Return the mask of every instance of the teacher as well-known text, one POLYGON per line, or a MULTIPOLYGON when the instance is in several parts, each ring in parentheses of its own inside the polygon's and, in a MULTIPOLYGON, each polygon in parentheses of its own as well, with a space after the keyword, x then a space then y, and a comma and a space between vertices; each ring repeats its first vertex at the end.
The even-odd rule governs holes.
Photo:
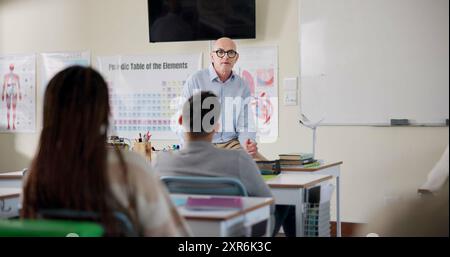
POLYGON ((237 74, 232 69, 239 59, 236 43, 231 38, 220 38, 215 43, 212 52, 210 53, 211 63, 208 69, 201 70, 194 74, 186 81, 183 91, 183 96, 186 100, 198 91, 211 91, 218 96, 221 106, 221 111, 220 130, 214 135, 212 143, 218 148, 233 149, 244 149, 256 160, 265 160, 264 156, 258 153, 258 147, 256 141, 256 130, 251 109, 249 105, 251 98, 250 89, 246 82, 237 74))

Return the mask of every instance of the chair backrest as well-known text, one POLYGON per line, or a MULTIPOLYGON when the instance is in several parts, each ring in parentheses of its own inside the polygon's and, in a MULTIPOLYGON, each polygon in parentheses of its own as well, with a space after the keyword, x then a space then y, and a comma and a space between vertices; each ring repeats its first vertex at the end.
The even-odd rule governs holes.
MULTIPOLYGON (((89 211, 84 211, 65 209, 42 209, 38 211, 38 217, 40 218, 54 220, 60 220, 83 221, 91 221, 100 222, 100 216, 98 213, 89 211)), ((124 236, 130 237, 139 236, 137 231, 130 220, 127 215, 121 212, 113 212, 113 216, 117 222, 121 233, 124 236)))
POLYGON ((96 222, 78 221, 47 220, 0 220, 0 237, 71 237, 100 237, 104 235, 104 230, 102 226, 96 222))
POLYGON ((247 191, 241 181, 235 178, 223 177, 213 177, 191 176, 162 176, 161 179, 168 189, 170 193, 189 194, 217 195, 225 195, 244 196, 248 196, 247 191))

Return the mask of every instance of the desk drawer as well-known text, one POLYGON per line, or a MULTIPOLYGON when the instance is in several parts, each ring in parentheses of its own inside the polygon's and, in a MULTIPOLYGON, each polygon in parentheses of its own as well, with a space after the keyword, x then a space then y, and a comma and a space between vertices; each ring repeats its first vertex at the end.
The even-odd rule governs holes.
POLYGON ((266 207, 247 213, 245 218, 246 226, 250 226, 254 224, 258 223, 262 221, 270 219, 270 206, 266 206, 266 207))
POLYGON ((0 179, 0 188, 22 188, 22 180, 20 179, 0 179))
POLYGON ((3 219, 17 217, 19 216, 19 198, 17 197, 14 197, 12 198, 1 199, 0 202, 0 219, 3 219))

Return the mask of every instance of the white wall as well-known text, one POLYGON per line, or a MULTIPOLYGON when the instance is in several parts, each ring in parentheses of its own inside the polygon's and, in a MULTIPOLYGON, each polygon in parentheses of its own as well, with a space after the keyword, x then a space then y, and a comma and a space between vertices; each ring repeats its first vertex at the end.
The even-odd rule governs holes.
MULTIPOLYGON (((209 42, 195 42, 152 44, 148 43, 147 0, 92 0, 0 0, 0 54, 25 53, 56 51, 92 50, 94 64, 96 56, 102 55, 125 54, 180 53, 201 52, 208 54, 209 42)), ((440 156, 447 144, 449 132, 448 128, 386 128, 364 127, 323 127, 318 129, 317 155, 323 159, 344 161, 342 168, 342 212, 343 220, 353 222, 365 222, 370 212, 384 203, 386 197, 398 197, 404 191, 413 196, 418 186, 425 180, 427 173, 440 156)), ((279 45, 279 86, 285 77, 297 76, 299 67, 298 32, 298 0, 257 0, 257 40, 238 40, 239 46, 256 46, 279 45)), ((270 158, 276 158, 278 153, 310 151, 312 135, 310 131, 298 125, 298 106, 290 107, 280 106, 279 121, 279 138, 277 142, 260 146, 263 154, 270 158)), ((0 171, 8 171, 20 169, 28 165, 38 142, 38 134, 0 134, 0 171)), ((38 127, 41 127, 42 99, 38 99, 38 127)), ((159 146, 176 142, 158 142, 159 146)), ((280 86, 279 95, 284 95, 280 86)))

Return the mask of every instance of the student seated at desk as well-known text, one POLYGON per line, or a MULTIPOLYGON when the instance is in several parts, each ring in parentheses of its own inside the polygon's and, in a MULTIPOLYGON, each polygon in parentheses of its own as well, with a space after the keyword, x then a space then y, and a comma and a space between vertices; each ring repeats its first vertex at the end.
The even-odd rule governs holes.
POLYGON ((110 110, 108 91, 107 85, 101 75, 93 69, 75 66, 64 70, 56 75, 49 83, 45 93, 43 127, 37 152, 25 180, 22 207, 22 218, 35 219, 41 211, 50 209, 94 212, 98 214, 108 236, 121 235, 113 217, 113 212, 119 211, 126 215, 140 236, 185 236, 189 234, 184 221, 171 201, 165 188, 160 181, 151 171, 145 160, 135 154, 107 148, 106 144, 110 110))
POLYGON ((360 236, 374 235, 384 237, 449 237, 449 187, 448 183, 443 186, 441 193, 435 197, 425 198, 406 199, 387 206, 381 210, 376 212, 369 221, 368 225, 361 227, 357 233, 360 236))
POLYGON ((439 194, 442 189, 446 186, 444 185, 449 183, 449 148, 448 144, 439 161, 435 165, 428 175, 427 177, 427 181, 420 187, 419 191, 423 192, 427 192, 433 194, 439 194))
MULTIPOLYGON (((220 105, 218 97, 211 92, 203 92, 192 95, 189 99, 183 106, 182 114, 179 119, 179 123, 184 127, 186 142, 182 150, 175 152, 165 152, 159 153, 153 165, 155 170, 159 172, 161 176, 198 176, 221 177, 231 177, 239 179, 246 188, 249 196, 262 197, 273 197, 271 192, 267 185, 264 181, 254 160, 247 154, 245 150, 232 150, 216 148, 211 142, 215 133, 219 129, 220 105)), ((277 233, 282 222, 286 219, 287 213, 290 207, 281 206, 277 207, 275 233, 277 233)), ((295 235, 295 216, 292 215, 293 224, 283 224, 285 231, 294 231, 287 236, 295 235)))

